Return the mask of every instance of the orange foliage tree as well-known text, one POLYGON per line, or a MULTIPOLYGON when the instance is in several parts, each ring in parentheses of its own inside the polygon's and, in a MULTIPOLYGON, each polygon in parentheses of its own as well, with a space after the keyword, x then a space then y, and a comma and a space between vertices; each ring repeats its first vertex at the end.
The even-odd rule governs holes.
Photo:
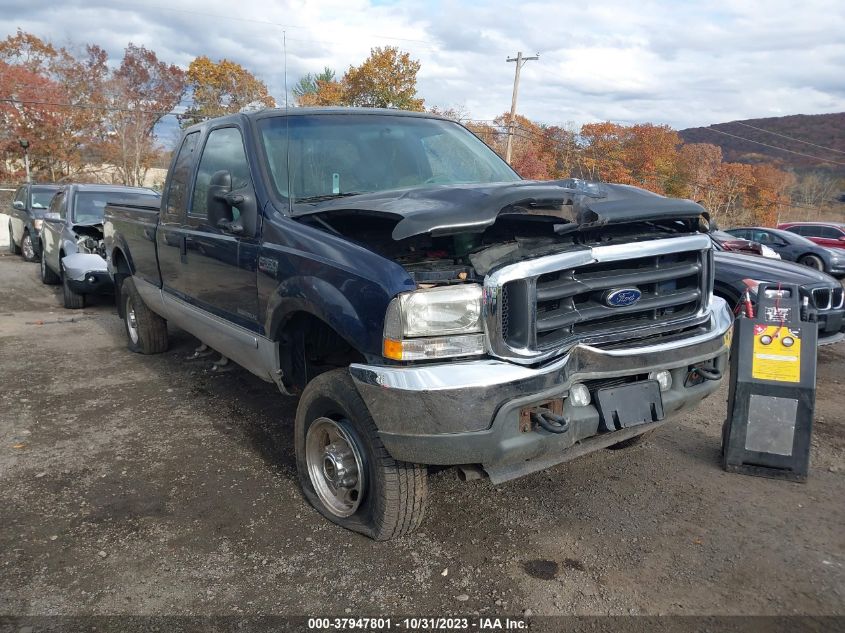
POLYGON ((205 56, 196 57, 190 64, 187 73, 187 82, 191 97, 191 106, 178 118, 184 127, 215 117, 235 113, 247 107, 275 107, 275 101, 269 93, 266 85, 240 64, 226 59, 215 62, 205 56))

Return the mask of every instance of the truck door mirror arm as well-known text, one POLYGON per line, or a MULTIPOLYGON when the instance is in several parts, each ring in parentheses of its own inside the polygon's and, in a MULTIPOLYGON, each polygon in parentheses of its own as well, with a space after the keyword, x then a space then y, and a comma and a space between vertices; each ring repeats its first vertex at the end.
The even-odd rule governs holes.
POLYGON ((221 170, 214 173, 209 184, 207 195, 207 201, 208 217, 212 225, 222 230, 233 234, 254 237, 256 233, 257 217, 257 207, 254 196, 249 186, 233 191, 231 173, 227 170, 221 170), (236 207, 240 212, 239 220, 234 220, 232 210, 236 207))

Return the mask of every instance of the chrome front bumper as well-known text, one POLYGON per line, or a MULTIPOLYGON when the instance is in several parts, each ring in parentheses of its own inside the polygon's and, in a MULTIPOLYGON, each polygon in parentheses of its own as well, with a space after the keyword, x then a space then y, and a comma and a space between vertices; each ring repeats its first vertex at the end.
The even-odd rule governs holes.
MULTIPOLYGON (((566 396, 570 386, 575 382, 637 375, 660 370, 673 370, 673 389, 663 394, 665 411, 668 416, 696 403, 719 386, 718 380, 687 388, 683 386, 690 365, 712 360, 721 370, 726 368, 733 316, 723 300, 713 297, 709 305, 710 319, 700 330, 683 339, 619 349, 600 349, 585 345, 576 345, 565 355, 540 367, 528 367, 491 359, 409 367, 353 364, 350 368, 351 375, 377 426, 385 446, 396 459, 428 464, 482 464, 494 480, 505 480, 546 466, 569 458, 561 452, 598 433, 599 417, 594 405, 567 408, 577 420, 572 432, 554 436, 544 432, 520 433, 518 428, 519 408, 566 396), (526 462, 514 470, 513 463, 526 462)), ((605 445, 621 441, 626 431, 603 434, 611 438, 605 445)), ((637 427, 637 431, 626 435, 635 435, 648 427, 637 427)))

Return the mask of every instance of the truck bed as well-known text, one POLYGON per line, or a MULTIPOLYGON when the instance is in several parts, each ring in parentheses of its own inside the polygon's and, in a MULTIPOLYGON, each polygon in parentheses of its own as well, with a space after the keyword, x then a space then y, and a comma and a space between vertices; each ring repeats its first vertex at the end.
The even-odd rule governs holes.
POLYGON ((126 262, 131 273, 161 288, 161 279, 156 256, 156 232, 160 210, 158 206, 121 202, 114 202, 107 205, 104 212, 104 237, 110 272, 115 273, 122 263, 112 260, 112 255, 117 247, 132 260, 126 262))

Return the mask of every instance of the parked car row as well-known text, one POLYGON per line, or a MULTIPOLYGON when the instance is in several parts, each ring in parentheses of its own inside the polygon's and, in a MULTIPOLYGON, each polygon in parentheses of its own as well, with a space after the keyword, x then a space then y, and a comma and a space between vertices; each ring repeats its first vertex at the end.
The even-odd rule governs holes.
POLYGON ((106 265, 103 237, 103 212, 107 202, 118 200, 126 204, 157 203, 160 197, 153 189, 112 185, 85 184, 43 185, 25 184, 16 191, 10 214, 9 238, 11 252, 22 255, 25 261, 40 261, 40 279, 45 284, 62 284, 64 308, 75 309, 84 307, 87 295, 113 293, 113 284, 106 265))
POLYGON ((729 229, 725 231, 732 236, 754 241, 769 247, 779 254, 782 259, 798 263, 834 276, 845 277, 845 250, 826 248, 792 231, 760 227, 739 228, 729 229))

